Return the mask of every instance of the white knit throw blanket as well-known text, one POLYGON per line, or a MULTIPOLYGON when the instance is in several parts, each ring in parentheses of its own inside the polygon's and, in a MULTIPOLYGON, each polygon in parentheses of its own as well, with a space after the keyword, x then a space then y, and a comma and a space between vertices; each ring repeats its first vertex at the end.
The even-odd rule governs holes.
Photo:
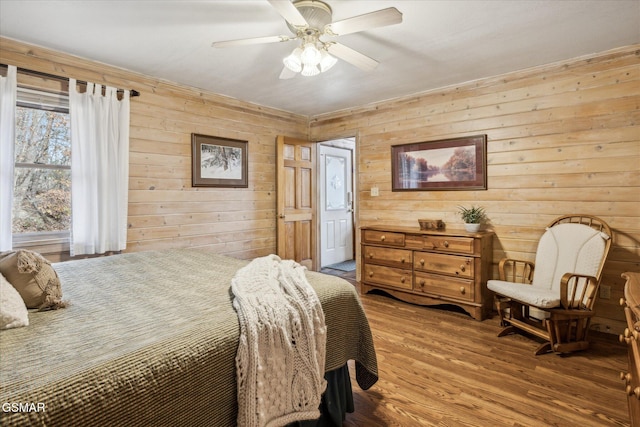
POLYGON ((238 314, 240 326, 240 339, 236 359, 238 394, 238 412, 237 425, 245 427, 262 426, 282 426, 295 421, 318 418, 321 396, 327 386, 324 377, 326 334, 325 318, 319 299, 305 277, 305 268, 292 260, 282 260, 275 254, 254 260, 238 271, 232 281, 233 305, 238 314))

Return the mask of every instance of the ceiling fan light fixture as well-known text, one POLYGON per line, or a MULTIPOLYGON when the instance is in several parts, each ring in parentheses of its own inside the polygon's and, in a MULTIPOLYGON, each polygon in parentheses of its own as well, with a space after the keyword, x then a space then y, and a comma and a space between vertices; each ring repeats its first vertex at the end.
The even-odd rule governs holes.
POLYGON ((302 50, 299 46, 298 48, 294 49, 292 53, 288 56, 283 59, 284 66, 290 70, 297 73, 302 71, 302 62, 301 58, 302 50))
POLYGON ((337 58, 334 57, 330 55, 327 51, 323 49, 321 52, 321 60, 319 65, 321 73, 327 71, 333 67, 337 62, 337 58))
POLYGON ((213 43, 213 47, 227 47, 284 42, 299 40, 301 44, 288 56, 283 59, 284 66, 279 79, 292 79, 298 72, 306 76, 313 76, 329 70, 336 64, 338 59, 342 60, 364 71, 372 71, 378 65, 377 61, 355 50, 334 41, 329 41, 322 37, 336 37, 342 35, 355 33, 375 28, 397 24, 402 22, 402 13, 394 7, 390 7, 337 21, 333 21, 332 8, 322 0, 267 0, 271 5, 285 20, 293 36, 282 35, 223 41, 213 43))
POLYGON ((315 76, 321 73, 317 65, 314 65, 304 64, 301 73, 301 75, 308 77, 315 76))
POLYGON ((321 60, 321 53, 317 48, 314 43, 306 43, 302 51, 301 56, 302 63, 306 66, 315 66, 319 64, 321 60))

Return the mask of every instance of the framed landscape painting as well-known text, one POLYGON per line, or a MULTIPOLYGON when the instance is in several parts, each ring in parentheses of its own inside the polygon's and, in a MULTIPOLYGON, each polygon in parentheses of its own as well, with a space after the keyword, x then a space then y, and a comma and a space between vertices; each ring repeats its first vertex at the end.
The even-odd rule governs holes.
POLYGON ((196 134, 192 134, 192 187, 221 187, 248 188, 248 141, 243 141, 196 134))
POLYGON ((433 190, 487 190, 486 160, 486 134, 473 136, 392 146, 392 191, 433 190))

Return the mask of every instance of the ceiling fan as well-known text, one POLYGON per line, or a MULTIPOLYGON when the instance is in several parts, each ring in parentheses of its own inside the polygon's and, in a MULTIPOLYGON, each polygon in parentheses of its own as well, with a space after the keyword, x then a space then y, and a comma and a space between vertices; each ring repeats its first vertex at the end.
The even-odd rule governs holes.
POLYGON ((338 21, 332 23, 332 8, 326 3, 319 0, 299 0, 292 2, 288 0, 267 0, 286 21, 293 36, 281 35, 215 42, 211 46, 219 48, 300 40, 300 45, 294 49, 290 55, 283 59, 284 67, 279 79, 286 79, 294 77, 299 73, 305 76, 314 76, 326 71, 336 64, 338 58, 343 60, 365 71, 371 71, 377 67, 377 61, 357 51, 335 41, 335 37, 399 23, 402 23, 402 13, 392 7, 338 21))

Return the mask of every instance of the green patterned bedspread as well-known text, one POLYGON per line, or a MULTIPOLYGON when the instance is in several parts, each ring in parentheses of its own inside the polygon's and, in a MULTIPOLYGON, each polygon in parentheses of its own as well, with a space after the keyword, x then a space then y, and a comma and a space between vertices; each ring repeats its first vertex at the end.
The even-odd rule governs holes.
MULTIPOLYGON (((64 297, 72 303, 68 308, 55 311, 29 313, 29 327, 0 331, 0 425, 91 426, 235 426, 237 410, 235 359, 239 330, 237 315, 232 306, 230 283, 235 271, 248 262, 193 249, 141 252, 53 264, 61 279, 64 297)), ((361 388, 367 389, 377 381, 377 362, 369 325, 354 287, 343 279, 314 272, 306 272, 321 301, 327 324, 326 372, 341 367, 348 360, 356 360, 356 378, 361 388)))

